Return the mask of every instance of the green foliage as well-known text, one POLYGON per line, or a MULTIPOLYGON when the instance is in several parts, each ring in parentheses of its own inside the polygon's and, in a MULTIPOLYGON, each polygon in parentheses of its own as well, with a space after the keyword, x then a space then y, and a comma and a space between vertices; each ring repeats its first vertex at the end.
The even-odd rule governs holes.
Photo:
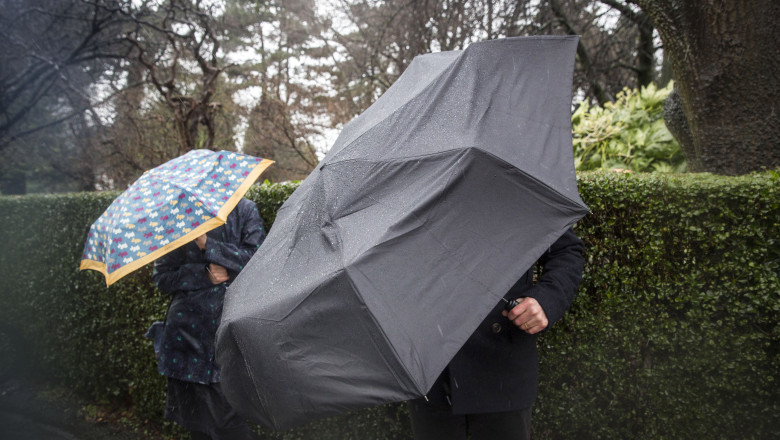
POLYGON ((603 107, 589 105, 587 101, 583 101, 572 117, 575 166, 578 171, 621 169, 636 171, 678 172, 685 171, 685 159, 679 145, 665 126, 663 119, 663 102, 674 86, 670 83, 666 88, 659 89, 653 84, 643 87, 639 91, 626 89, 619 93, 614 103, 608 103, 603 107))
POLYGON ((263 440, 411 440, 411 426, 405 404, 398 403, 365 409, 340 416, 317 420, 303 426, 285 431, 277 432, 261 428, 257 430, 263 440))
POLYGON ((580 222, 576 232, 586 241, 588 262, 578 297, 563 322, 541 339, 541 393, 535 409, 535 425, 543 438, 759 439, 774 436, 780 423, 780 403, 777 384, 780 372, 780 182, 769 173, 739 178, 726 178, 707 175, 636 175, 589 173, 579 175, 580 192, 593 213, 580 222))
POLYGON ((270 183, 267 179, 262 185, 254 185, 246 194, 247 198, 256 202, 266 230, 270 230, 272 225, 275 220, 277 211, 298 186, 299 182, 270 183))
MULTIPOLYGON (((0 275, 7 287, 0 292, 0 322, 20 333, 31 356, 31 367, 55 381, 72 386, 81 393, 98 401, 131 401, 137 415, 145 419, 161 420, 165 393, 165 381, 157 372, 150 341, 142 337, 152 322, 164 318, 168 298, 157 290, 151 281, 151 264, 123 278, 108 288, 103 275, 94 271, 79 271, 79 263, 89 225, 109 206, 118 192, 15 197, 0 197, 0 239, 5 245, 0 258, 0 275)), ((250 188, 247 197, 256 202, 267 230, 273 222, 277 210, 298 185, 294 184, 266 184, 250 188)), ((3 347, 9 345, 4 334, 3 347)))
MULTIPOLYGON (((635 438, 771 438, 780 424, 780 403, 777 384, 780 377, 780 177, 774 172, 734 178, 705 175, 581 173, 579 191, 593 212, 579 223, 576 231, 586 241, 588 262, 578 298, 562 322, 541 337, 540 397, 534 409, 534 437, 542 439, 635 438)), ((128 402, 140 418, 161 421, 166 389, 163 378, 157 374, 150 342, 142 336, 149 324, 163 317, 168 299, 153 288, 147 267, 107 288, 100 273, 77 270, 87 227, 110 203, 117 193, 99 194, 86 193, 51 196, 0 197, 0 238, 5 245, 0 258, 0 274, 6 285, 0 292, 0 322, 21 329, 36 370, 98 402, 128 402)), ((324 420, 285 432, 260 431, 262 438, 277 440, 332 439, 406 439, 411 436, 404 406, 395 404, 324 420)), ((277 209, 298 185, 292 183, 254 186, 246 196, 257 203, 267 227, 271 227, 277 209)))

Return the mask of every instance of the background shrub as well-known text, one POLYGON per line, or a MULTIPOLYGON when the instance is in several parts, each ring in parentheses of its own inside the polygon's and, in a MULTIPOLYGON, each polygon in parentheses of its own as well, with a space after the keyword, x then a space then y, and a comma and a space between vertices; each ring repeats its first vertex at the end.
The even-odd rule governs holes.
POLYGON ((664 100, 672 90, 674 84, 670 82, 665 88, 658 89, 653 83, 638 90, 625 89, 617 95, 616 101, 608 103, 603 106, 590 106, 587 101, 583 101, 572 116, 573 143, 576 169, 580 171, 621 169, 645 172, 682 172, 686 170, 686 161, 679 145, 668 130, 663 119, 664 100))
POLYGON ((724 438, 777 438, 780 417, 777 382, 780 365, 780 246, 779 182, 776 174, 729 178, 700 175, 622 175, 614 174, 580 174, 580 191, 593 213, 580 222, 576 232, 586 241, 588 262, 578 298, 560 326, 542 338, 542 396, 535 408, 536 426, 550 438, 724 438))
MULTIPOLYGON (((699 175, 625 174, 596 172, 579 174, 580 192, 592 211, 575 229, 587 244, 587 265, 579 295, 562 322, 540 338, 541 360, 540 397, 534 409, 534 438, 723 438, 777 438, 780 410, 777 381, 780 376, 780 184, 777 172, 738 177, 699 175)), ((98 402, 125 402, 142 419, 161 421, 165 390, 164 381, 156 372, 150 341, 142 338, 147 326, 165 315, 167 299, 151 285, 149 266, 106 288, 102 274, 77 269, 88 227, 118 194, 83 194, 48 196, 0 197, 1 242, 0 275, 6 285, 0 292, 0 322, 20 331, 36 371, 98 402)), ((404 406, 388 405, 320 421, 283 433, 261 432, 267 439, 401 439, 411 437, 404 406)), ((296 187, 295 183, 254 186, 246 196, 257 203, 267 227, 271 226, 277 209, 296 187)))

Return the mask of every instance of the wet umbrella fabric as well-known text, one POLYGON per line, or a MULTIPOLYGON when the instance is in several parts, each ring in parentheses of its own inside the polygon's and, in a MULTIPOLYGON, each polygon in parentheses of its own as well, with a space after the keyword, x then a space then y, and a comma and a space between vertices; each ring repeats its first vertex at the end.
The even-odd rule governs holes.
POLYGON ((400 78, 376 103, 346 127, 324 160, 283 205, 265 243, 228 290, 218 333, 217 358, 222 368, 223 389, 231 404, 262 425, 279 429, 367 406, 424 396, 453 356, 509 288, 560 235, 588 211, 579 197, 573 165, 570 117, 572 70, 577 37, 539 37, 507 39, 474 44, 463 51, 438 53, 417 57, 400 78))
POLYGON ((118 279, 203 234, 225 223, 227 216, 241 199, 248 189, 273 161, 228 151, 194 150, 146 172, 115 200, 107 209, 90 227, 80 266, 80 270, 91 269, 99 271, 105 275, 108 286, 118 279))

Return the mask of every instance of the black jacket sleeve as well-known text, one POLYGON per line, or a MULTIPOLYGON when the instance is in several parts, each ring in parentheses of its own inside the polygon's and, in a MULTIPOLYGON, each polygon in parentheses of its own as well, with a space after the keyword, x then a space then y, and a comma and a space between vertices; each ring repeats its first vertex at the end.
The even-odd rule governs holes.
POLYGON ((238 226, 240 230, 240 241, 236 243, 224 242, 210 236, 206 243, 205 256, 207 261, 224 267, 233 273, 239 273, 252 257, 265 239, 265 233, 262 221, 255 203, 245 203, 241 201, 236 208, 238 219, 238 226))
POLYGON ((206 288, 212 286, 205 269, 205 265, 201 263, 196 263, 186 262, 184 254, 185 250, 183 246, 154 261, 152 279, 160 290, 165 293, 172 294, 177 291, 192 291, 206 288))
POLYGON ((584 263, 584 244, 570 228, 543 254, 539 261, 542 271, 537 283, 528 291, 527 295, 537 300, 544 310, 548 320, 548 328, 561 319, 564 313, 571 305, 581 280, 584 263))
POLYGON ((177 291, 195 291, 213 286, 206 271, 207 262, 223 266, 231 273, 231 277, 240 272, 266 237, 261 218, 254 203, 242 199, 228 218, 231 227, 241 232, 235 236, 235 242, 226 242, 218 240, 219 234, 208 233, 206 248, 201 257, 187 259, 186 252, 191 251, 200 253, 192 242, 156 260, 154 264, 152 279, 162 292, 172 294, 177 291))

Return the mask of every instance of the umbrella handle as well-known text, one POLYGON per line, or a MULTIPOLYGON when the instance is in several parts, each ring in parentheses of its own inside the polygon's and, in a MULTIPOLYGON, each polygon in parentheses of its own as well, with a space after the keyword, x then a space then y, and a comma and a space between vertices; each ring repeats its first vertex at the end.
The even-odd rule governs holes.
POLYGON ((519 297, 516 299, 508 300, 504 298, 502 298, 506 303, 505 307, 504 308, 507 312, 511 310, 520 303, 517 299, 522 299, 526 297, 519 297))

